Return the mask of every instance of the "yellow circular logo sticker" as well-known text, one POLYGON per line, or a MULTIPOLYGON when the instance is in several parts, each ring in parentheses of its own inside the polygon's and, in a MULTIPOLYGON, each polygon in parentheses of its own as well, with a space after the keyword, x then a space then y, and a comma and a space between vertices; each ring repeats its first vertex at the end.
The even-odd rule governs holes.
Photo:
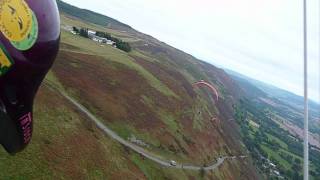
POLYGON ((26 39, 32 28, 32 11, 24 0, 1 0, 0 3, 0 29, 1 31, 8 40, 13 41, 21 41, 25 39, 26 39))

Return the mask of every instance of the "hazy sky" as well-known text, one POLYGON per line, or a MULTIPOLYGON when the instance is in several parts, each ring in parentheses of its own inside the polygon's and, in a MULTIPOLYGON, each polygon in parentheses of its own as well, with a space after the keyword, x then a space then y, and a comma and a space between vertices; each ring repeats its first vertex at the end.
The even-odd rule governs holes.
MULTIPOLYGON (((121 21, 144 33, 151 35, 158 39, 193 55, 198 58, 212 63, 219 66, 233 70, 254 78, 288 90, 303 96, 303 91, 302 16, 302 0, 156 0, 79 0, 64 0, 67 2, 82 8, 93 10, 121 21)), ((320 101, 319 85, 320 81, 319 69, 320 65, 319 50, 320 32, 319 27, 320 21, 319 0, 307 0, 309 4, 308 8, 309 34, 309 71, 310 95, 313 100, 320 101)))

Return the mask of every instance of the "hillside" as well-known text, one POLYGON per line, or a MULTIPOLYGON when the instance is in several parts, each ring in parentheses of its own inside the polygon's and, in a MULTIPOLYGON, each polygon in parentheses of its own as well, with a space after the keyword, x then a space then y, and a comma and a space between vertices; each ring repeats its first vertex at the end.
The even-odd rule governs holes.
POLYGON ((112 18, 105 16, 102 15, 89 10, 84 9, 80 9, 76 7, 66 3, 60 0, 57 0, 59 10, 63 12, 67 12, 71 16, 79 18, 83 20, 92 22, 92 23, 106 27, 114 27, 124 29, 131 29, 131 27, 116 20, 112 18))
POLYGON ((32 142, 26 151, 16 156, 10 157, 1 150, 0 172, 0 179, 17 179, 22 176, 28 179, 63 179, 201 179, 259 179, 259 176, 239 136, 238 125, 232 120, 234 113, 233 107, 243 94, 235 83, 223 70, 201 61, 154 38, 139 32, 111 18, 86 10, 80 9, 57 0, 60 8, 62 29, 61 38, 61 48, 55 63, 39 93, 35 102, 35 130, 32 142), (102 122, 123 139, 144 149, 151 154, 155 154, 159 159, 174 160, 180 164, 199 166, 208 166, 218 162, 220 157, 234 156, 237 158, 227 160, 214 170, 207 171, 183 170, 164 167, 140 155, 106 135, 91 122, 90 118, 79 110, 50 86, 60 89, 81 104, 102 122), (132 50, 129 54, 111 46, 103 45, 71 33, 63 27, 82 27, 107 32, 113 36, 130 43, 132 50), (198 80, 206 80, 218 88, 220 99, 217 103, 213 101, 208 90, 195 88, 191 85, 198 80), (137 144, 131 139, 138 139, 141 143, 137 144))

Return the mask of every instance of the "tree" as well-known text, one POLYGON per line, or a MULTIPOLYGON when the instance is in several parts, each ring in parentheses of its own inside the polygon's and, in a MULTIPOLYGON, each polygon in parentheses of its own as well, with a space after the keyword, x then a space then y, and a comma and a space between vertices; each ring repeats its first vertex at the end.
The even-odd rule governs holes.
POLYGON ((130 52, 131 50, 131 48, 129 44, 130 43, 124 42, 120 40, 121 41, 116 42, 116 44, 117 48, 122 50, 126 52, 130 52))
POLYGON ((298 164, 301 164, 301 160, 297 158, 295 158, 294 162, 298 164))
POLYGON ((200 177, 203 178, 204 178, 205 174, 205 170, 204 167, 201 167, 200 170, 200 177))
POLYGON ((88 33, 88 29, 86 28, 81 28, 79 34, 81 36, 87 38, 89 38, 88 33))
POLYGON ((105 37, 105 33, 103 32, 98 31, 94 34, 97 36, 105 38, 103 37, 105 37))
POLYGON ((278 151, 279 150, 281 146, 277 141, 273 140, 271 140, 270 144, 271 146, 269 147, 276 151, 278 151))
POLYGON ((285 176, 288 177, 292 178, 293 174, 293 172, 292 171, 288 169, 287 171, 286 169, 285 176))
POLYGON ((79 33, 79 29, 78 28, 73 26, 74 27, 72 27, 74 32, 79 33))

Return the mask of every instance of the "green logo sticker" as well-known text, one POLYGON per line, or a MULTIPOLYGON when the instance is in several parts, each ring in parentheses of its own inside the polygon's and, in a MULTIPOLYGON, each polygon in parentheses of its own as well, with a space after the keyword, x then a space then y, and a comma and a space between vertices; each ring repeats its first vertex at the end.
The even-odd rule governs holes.
POLYGON ((19 50, 24 51, 30 49, 35 43, 38 37, 38 22, 36 17, 34 13, 32 11, 32 24, 30 33, 28 34, 26 38, 21 41, 11 41, 11 44, 16 48, 19 50))
POLYGON ((6 50, 4 46, 0 44, 0 77, 7 73, 10 68, 11 68, 14 63, 14 62, 7 51, 6 50))

